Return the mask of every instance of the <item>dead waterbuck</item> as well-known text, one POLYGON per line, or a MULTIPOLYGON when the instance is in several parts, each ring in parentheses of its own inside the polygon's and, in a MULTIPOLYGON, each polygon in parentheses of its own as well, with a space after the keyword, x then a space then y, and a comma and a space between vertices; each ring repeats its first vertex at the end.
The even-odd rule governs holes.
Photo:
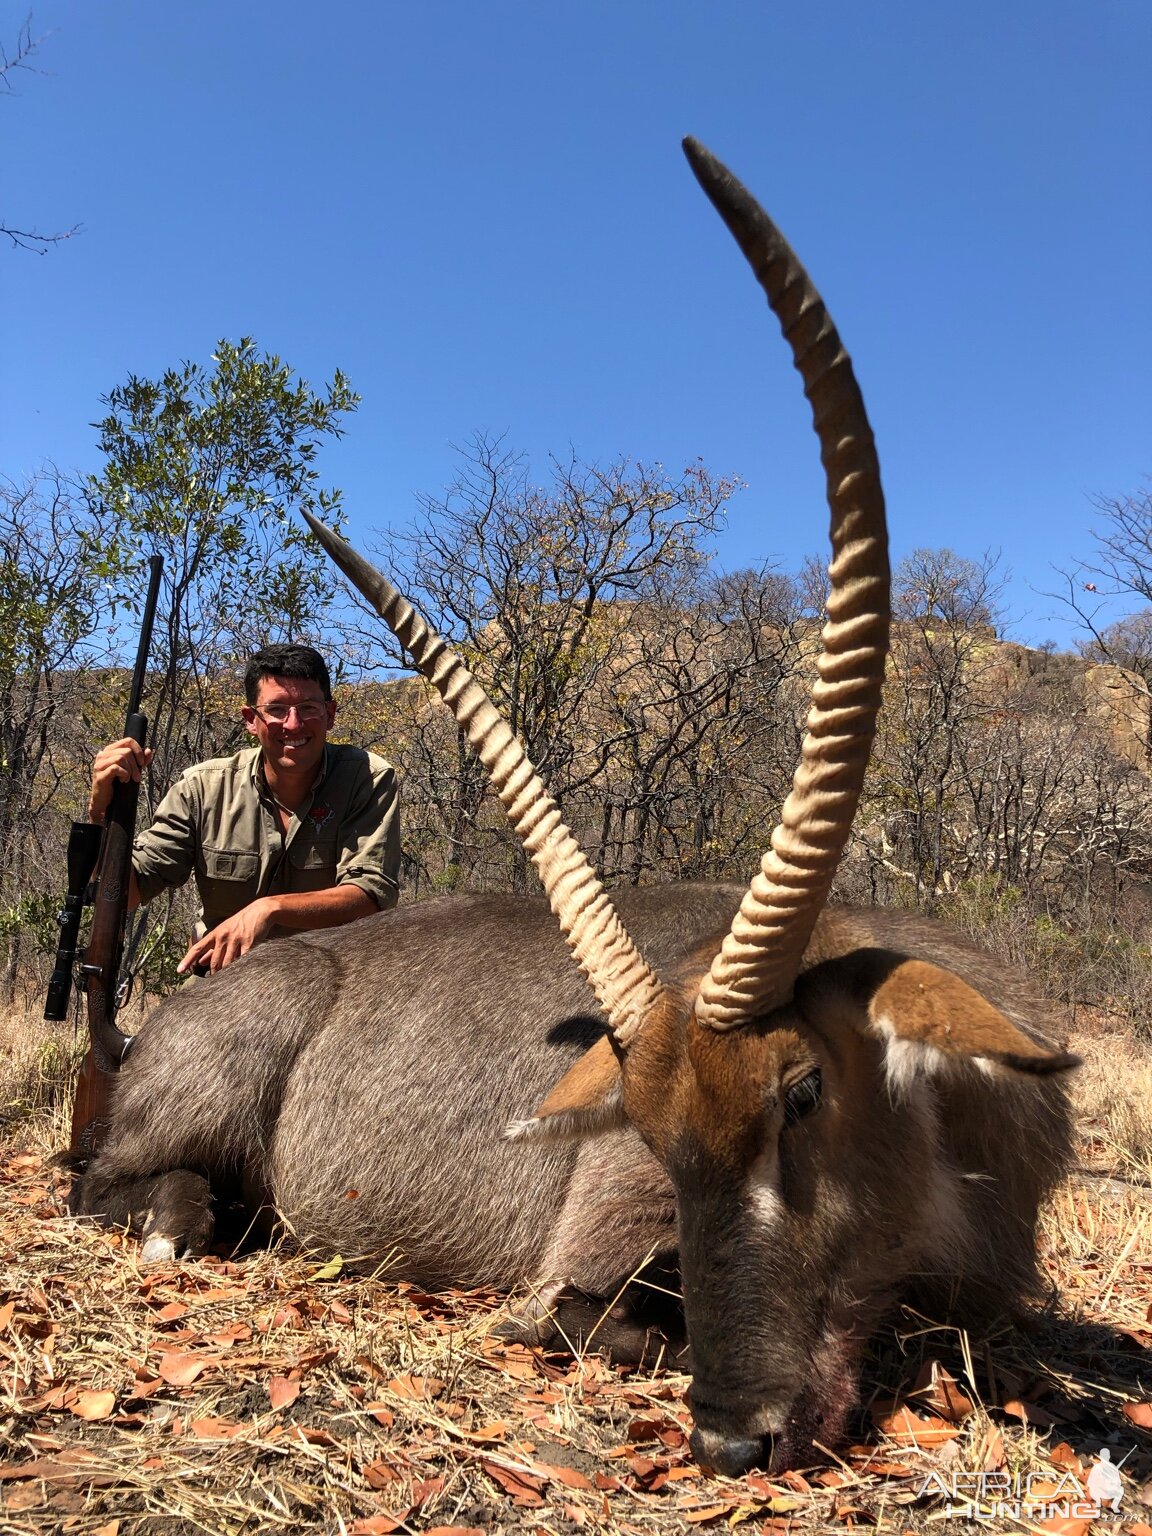
MULTIPOLYGON (((383 577, 317 523, 313 530, 447 700, 483 761, 536 867, 548 899, 456 897, 269 944, 162 1005, 121 1073, 110 1137, 80 1183, 75 1208, 143 1230, 146 1259, 202 1251, 212 1235, 211 1187, 238 1180, 252 1206, 271 1206, 300 1239, 367 1260, 396 1250, 396 1273, 420 1282, 530 1289, 512 1328, 545 1341, 580 1327, 580 1298, 610 1298, 649 1254, 680 1275, 693 1382, 694 1450, 705 1465, 732 1474, 758 1463, 785 1468, 839 1438, 854 1400, 857 1356, 885 1306, 913 1285, 978 1317, 1036 1292, 1034 1241, 1038 1207, 1069 1159, 1070 1123, 1061 1074, 1075 1062, 1044 1033, 1042 1007, 1025 981, 931 922, 900 913, 825 905, 849 831, 871 748, 887 649, 889 585, 884 509, 873 441, 849 360, 811 282, 772 223, 720 164, 689 140, 691 166, 743 250, 780 320, 811 402, 827 476, 833 550, 829 615, 799 768, 760 870, 749 887, 683 885, 606 895, 516 740, 476 681, 383 577)), ((643 1318, 624 1313, 599 1336, 625 1352, 643 1338, 643 1318)))

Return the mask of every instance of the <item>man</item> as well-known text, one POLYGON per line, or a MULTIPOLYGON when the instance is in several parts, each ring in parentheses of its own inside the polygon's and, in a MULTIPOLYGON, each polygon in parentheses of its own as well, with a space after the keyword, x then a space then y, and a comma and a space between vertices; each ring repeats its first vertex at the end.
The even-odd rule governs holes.
MULTIPOLYGON (((230 757, 210 760, 190 767, 164 797, 149 829, 135 840, 130 898, 132 908, 195 875, 202 911, 197 934, 177 970, 217 971, 263 940, 292 931, 338 926, 396 904, 400 858, 398 788, 394 771, 386 761, 361 749, 326 742, 336 714, 327 666, 318 652, 307 646, 273 645, 252 656, 245 675, 244 723, 257 744, 230 757)), ((139 780, 153 754, 128 737, 104 747, 93 762, 89 820, 102 822, 116 781, 139 780)))

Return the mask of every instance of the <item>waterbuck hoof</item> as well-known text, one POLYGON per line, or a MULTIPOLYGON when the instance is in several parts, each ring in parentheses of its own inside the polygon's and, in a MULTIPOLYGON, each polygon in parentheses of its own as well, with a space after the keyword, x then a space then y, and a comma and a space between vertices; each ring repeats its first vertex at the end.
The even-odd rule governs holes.
POLYGON ((707 1473, 735 1478, 757 1468, 768 1468, 772 1461, 773 1441, 771 1436, 749 1438, 726 1439, 718 1435, 702 1433, 697 1427, 690 1436, 690 1448, 694 1458, 707 1473))
POLYGON ((555 1337, 557 1331, 548 1314, 540 1318, 518 1312, 506 1316, 491 1329, 492 1336, 504 1342, 524 1344, 531 1348, 547 1344, 555 1337))
POLYGON ((176 1243, 172 1238, 159 1234, 154 1234, 146 1239, 140 1253, 140 1264, 150 1265, 173 1261, 177 1258, 176 1243))

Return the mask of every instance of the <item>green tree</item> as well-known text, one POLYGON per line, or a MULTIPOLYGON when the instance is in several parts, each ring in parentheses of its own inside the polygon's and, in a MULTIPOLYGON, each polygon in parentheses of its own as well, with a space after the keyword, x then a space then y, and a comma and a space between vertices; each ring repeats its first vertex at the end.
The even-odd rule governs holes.
POLYGON ((163 684, 150 690, 149 709, 157 758, 154 779, 163 786, 188 763, 221 746, 220 685, 249 651, 272 641, 313 640, 321 633, 334 588, 330 567, 296 514, 303 507, 338 525, 340 492, 321 487, 315 460, 323 440, 342 436, 341 418, 356 408, 359 399, 340 372, 317 394, 274 354, 260 353, 250 337, 235 344, 221 340, 208 367, 189 361, 153 380, 133 376, 101 400, 109 413, 97 424, 106 467, 91 481, 91 493, 100 506, 115 514, 119 532, 110 555, 127 577, 152 552, 164 556, 165 574, 153 648, 163 684))
POLYGON ((322 443, 343 435, 343 419, 360 401, 340 371, 316 392, 277 355, 260 352, 252 338, 219 342, 208 367, 190 360, 154 379, 131 376, 101 400, 108 413, 97 424, 105 466, 87 487, 94 503, 117 528, 106 554, 137 605, 144 592, 143 563, 151 552, 164 557, 164 575, 153 640, 153 667, 145 703, 154 758, 148 791, 154 799, 191 762, 236 749, 242 739, 234 705, 237 674, 250 651, 275 641, 322 641, 335 590, 333 570, 297 514, 305 508, 340 526, 340 492, 322 487, 316 461, 322 443))

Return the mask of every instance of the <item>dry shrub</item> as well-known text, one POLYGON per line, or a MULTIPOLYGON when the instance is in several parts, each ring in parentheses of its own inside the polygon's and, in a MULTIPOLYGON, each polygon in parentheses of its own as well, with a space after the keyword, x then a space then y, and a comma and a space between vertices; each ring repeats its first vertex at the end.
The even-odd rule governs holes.
POLYGON ((77 1069, 86 1044, 86 1038, 68 1022, 50 1023, 42 1018, 40 1007, 28 1008, 13 1003, 0 1012, 0 1120, 8 1122, 42 1111, 48 1111, 51 1116, 70 1109, 77 1069))
POLYGON ((1072 1009, 1074 1016, 1084 1010, 1102 1009, 1122 1020, 1133 1034, 1152 1044, 1152 946, 1148 941, 1148 916, 1134 906, 1128 913, 1111 914, 1105 924, 1088 926, 1057 918, 1029 901, 1024 892, 990 879, 965 881, 936 902, 932 914, 953 925, 990 953, 1026 970, 1047 994, 1072 1009))
POLYGON ((1071 1045, 1085 1058, 1074 1079, 1076 1104, 1089 1164, 1134 1181, 1152 1185, 1152 1044, 1128 1031, 1099 1027, 1077 1034, 1071 1045))

